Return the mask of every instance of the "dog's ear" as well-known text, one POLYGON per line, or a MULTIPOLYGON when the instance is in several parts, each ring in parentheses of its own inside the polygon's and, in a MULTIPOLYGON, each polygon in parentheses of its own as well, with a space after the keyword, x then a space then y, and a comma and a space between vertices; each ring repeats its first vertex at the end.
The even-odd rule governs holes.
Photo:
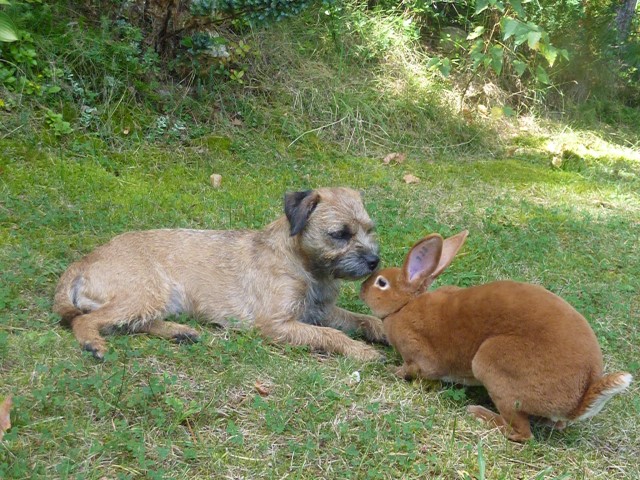
POLYGON ((289 192, 285 194, 284 205, 285 213, 290 225, 290 232, 291 236, 295 236, 302 231, 307 222, 309 217, 316 207, 319 200, 319 194, 315 191, 310 190, 298 192, 289 192))

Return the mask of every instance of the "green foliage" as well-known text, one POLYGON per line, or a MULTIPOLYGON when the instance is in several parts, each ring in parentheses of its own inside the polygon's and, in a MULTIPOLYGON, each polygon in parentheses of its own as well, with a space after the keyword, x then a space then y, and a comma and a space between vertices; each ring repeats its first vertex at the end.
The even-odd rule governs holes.
POLYGON ((39 68, 36 51, 33 38, 29 32, 18 30, 13 26, 13 41, 0 44, 0 83, 12 91, 19 91, 28 95, 36 94, 37 95, 42 93, 42 80, 44 75, 39 68))
MULTIPOLYGON (((539 10, 532 12, 533 18, 541 25, 551 33, 555 43, 570 52, 572 61, 564 68, 558 70, 557 82, 567 86, 567 92, 575 91, 576 95, 590 95, 594 86, 599 82, 598 77, 606 78, 613 64, 608 67, 606 57, 610 57, 612 43, 616 39, 611 24, 614 11, 610 0, 597 0, 593 2, 583 2, 576 0, 564 0, 559 2, 547 1, 541 1, 539 10)), ((608 83, 614 80, 610 77, 608 83)))
POLYGON ((475 74, 492 74, 498 78, 503 88, 511 90, 526 88, 541 89, 552 82, 549 71, 559 58, 570 59, 567 50, 556 48, 551 42, 549 33, 538 24, 531 20, 533 16, 530 12, 539 9, 538 4, 516 0, 476 0, 473 11, 468 11, 465 18, 456 18, 469 33, 465 36, 447 32, 442 41, 450 45, 448 58, 434 58, 429 66, 436 67, 446 76, 451 72, 451 61, 460 69, 468 69, 475 74))
POLYGON ((243 77, 247 69, 246 60, 251 51, 251 47, 242 38, 235 41, 221 35, 213 36, 207 33, 197 32, 182 38, 181 45, 187 49, 178 54, 176 59, 171 62, 172 67, 186 77, 193 77, 199 82, 210 83, 213 78, 219 78, 240 84, 244 83, 243 77))
MULTIPOLYGON (((621 43, 613 26, 619 2, 608 0, 585 2, 577 0, 548 1, 488 0, 442 2, 419 0, 402 2, 408 15, 414 16, 423 27, 423 32, 439 42, 440 53, 433 56, 428 65, 447 76, 453 72, 458 76, 467 72, 478 77, 492 78, 504 89, 513 93, 512 102, 530 104, 545 99, 549 101, 562 100, 564 92, 581 101, 591 94, 601 92, 620 94, 633 103, 640 94, 638 40, 637 18, 630 36, 621 43)), ((382 2, 380 8, 395 8, 391 2, 382 2)))
POLYGON ((133 88, 140 89, 142 94, 152 92, 158 84, 154 77, 160 72, 157 54, 150 47, 145 45, 141 30, 125 21, 111 22, 106 16, 100 20, 99 28, 87 28, 87 20, 80 18, 78 22, 62 33, 52 47, 55 58, 65 61, 60 66, 69 88, 65 90, 67 95, 85 105, 92 105, 123 96, 128 96, 133 88))
POLYGON ((70 122, 64 120, 62 114, 47 110, 45 113, 45 121, 46 125, 50 128, 55 136, 59 137, 70 134, 74 130, 71 126, 70 122))
POLYGON ((362 2, 352 1, 350 2, 337 2, 330 5, 323 10, 324 14, 321 18, 325 23, 329 31, 334 46, 341 60, 348 57, 349 61, 365 64, 383 61, 396 51, 402 56, 409 47, 417 50, 420 36, 419 27, 410 16, 395 6, 389 9, 372 11, 362 2))
POLYGON ((621 2, 610 0, 598 0, 587 2, 576 0, 565 0, 559 1, 541 0, 539 9, 530 10, 531 19, 548 31, 553 44, 569 53, 571 61, 555 70, 555 81, 572 100, 583 101, 588 97, 593 95, 611 98, 618 96, 625 102, 637 105, 640 98, 640 78, 637 74, 640 58, 638 54, 640 43, 637 14, 629 36, 621 41, 615 27, 615 17, 621 2))
POLYGON ((23 95, 40 97, 57 93, 61 90, 55 83, 52 71, 40 57, 37 50, 36 41, 30 31, 18 27, 17 24, 31 24, 39 11, 47 9, 38 0, 22 4, 10 5, 9 2, 4 2, 11 7, 10 14, 0 10, 0 85, 10 91, 23 95))
MULTIPOLYGON (((220 18, 223 14, 231 15, 235 18, 245 22, 256 21, 281 20, 287 17, 294 16, 307 9, 313 0, 224 0, 220 1, 214 0, 191 0, 189 7, 190 13, 195 17, 220 18)), ((324 0, 327 4, 330 0, 324 0)))
POLYGON ((14 24, 11 18, 4 12, 0 11, 0 43, 8 43, 13 42, 18 40, 18 29, 14 24))
MULTIPOLYGON (((242 85, 246 67, 243 63, 250 50, 249 45, 237 35, 247 30, 249 26, 282 20, 299 14, 310 6, 313 2, 309 0, 225 0, 221 1, 207 0, 188 0, 175 9, 161 0, 156 0, 151 2, 133 2, 137 9, 146 13, 143 18, 132 13, 127 20, 133 26, 140 29, 143 43, 154 46, 155 50, 167 64, 173 74, 177 74, 182 79, 188 78, 199 83, 213 83, 221 78, 242 85)), ((322 0, 328 6, 333 0, 322 0)))

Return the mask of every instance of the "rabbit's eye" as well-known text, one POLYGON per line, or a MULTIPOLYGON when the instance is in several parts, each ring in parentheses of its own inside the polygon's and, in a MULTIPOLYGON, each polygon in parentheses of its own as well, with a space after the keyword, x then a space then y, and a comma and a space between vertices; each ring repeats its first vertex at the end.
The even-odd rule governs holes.
POLYGON ((376 286, 383 290, 387 289, 389 287, 389 283, 388 282, 384 277, 380 276, 376 278, 375 284, 376 286))

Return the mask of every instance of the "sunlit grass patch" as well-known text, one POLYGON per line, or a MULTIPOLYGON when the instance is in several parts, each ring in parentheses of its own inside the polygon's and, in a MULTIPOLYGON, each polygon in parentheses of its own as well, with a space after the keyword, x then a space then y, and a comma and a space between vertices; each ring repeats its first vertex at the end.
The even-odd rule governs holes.
MULTIPOLYGON (((3 160, 2 270, 0 344, 3 395, 12 392, 16 398, 13 424, 0 451, 0 469, 7 478, 195 477, 402 478, 478 478, 483 467, 487 478, 633 478, 639 474, 635 455, 640 441, 634 423, 640 412, 637 387, 612 401, 598 417, 558 433, 537 425, 533 443, 514 445, 465 414, 466 405, 479 402, 489 405, 485 391, 430 382, 407 383, 394 377, 389 369, 401 361, 393 349, 383 347, 388 363, 367 365, 298 348, 272 345, 255 333, 220 330, 180 317, 203 332, 203 341, 192 346, 177 345, 143 335, 109 337, 110 353, 102 365, 80 351, 70 331, 60 327, 50 310, 54 282, 69 263, 123 230, 161 227, 220 228, 258 228, 281 214, 284 190, 329 185, 348 185, 364 190, 365 202, 377 224, 385 265, 399 264, 414 241, 433 230, 448 235, 466 228, 471 231, 467 244, 438 284, 471 285, 504 277, 539 283, 565 297, 587 316, 602 345, 607 369, 638 371, 637 297, 640 261, 633 240, 639 220, 636 185, 551 167, 543 157, 456 159, 411 156, 402 165, 384 165, 379 158, 345 154, 340 145, 306 141, 284 149, 268 135, 260 143, 239 132, 221 145, 197 139, 183 146, 140 145, 115 152, 105 145, 78 158, 47 148, 24 148, 18 139, 4 144, 16 154, 3 160), (213 171, 223 176, 222 188, 213 190, 208 177, 213 171), (419 177, 421 182, 407 185, 402 177, 409 172, 419 177), (610 206, 593 204, 599 198, 610 206)), ((358 283, 346 283, 339 304, 356 311, 368 311, 358 298, 358 283)))
MULTIPOLYGON (((384 266, 400 265, 412 243, 432 231, 448 236, 466 228, 471 232, 463 250, 437 283, 464 286, 508 278, 537 283, 566 298, 588 319, 602 347, 606 369, 640 372, 640 248, 639 150, 629 127, 622 133, 594 125, 570 126, 533 117, 512 119, 462 111, 459 92, 427 68, 414 47, 413 24, 373 15, 360 25, 309 17, 252 33, 256 57, 248 84, 189 95, 177 85, 161 100, 163 112, 135 102, 134 94, 102 104, 95 129, 79 129, 60 139, 46 128, 41 110, 0 111, 0 397, 14 394, 13 426, 0 445, 0 478, 213 478, 386 479, 390 478, 493 479, 638 479, 640 392, 637 381, 593 419, 557 432, 536 424, 532 443, 515 445, 466 414, 468 404, 490 404, 486 391, 434 382, 400 380, 391 373, 401 359, 390 347, 379 347, 387 362, 370 364, 267 342, 254 331, 226 331, 183 317, 176 319, 202 331, 202 342, 180 346, 144 335, 110 335, 108 359, 102 364, 81 351, 70 331, 60 326, 50 309, 56 281, 68 265, 115 235, 128 230, 173 227, 226 229, 259 228, 283 214, 283 192, 339 184, 359 189, 377 226, 384 266), (349 43, 334 41, 330 28, 350 29, 349 43), (406 154, 403 162, 385 165, 381 159, 391 152, 406 154), (209 183, 213 172, 223 177, 219 189, 209 183)), ((345 308, 366 313, 357 282, 345 282, 339 302, 345 308)))

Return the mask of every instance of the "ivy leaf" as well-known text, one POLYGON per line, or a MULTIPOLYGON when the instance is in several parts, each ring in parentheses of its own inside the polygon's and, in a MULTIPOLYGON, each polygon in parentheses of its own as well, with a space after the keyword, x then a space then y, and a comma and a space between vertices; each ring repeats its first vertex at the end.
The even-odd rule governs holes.
POLYGON ((527 35, 528 46, 533 50, 535 50, 536 49, 538 45, 542 35, 541 32, 535 31, 530 31, 527 35))
POLYGON ((541 66, 537 66, 536 69, 535 75, 537 80, 542 83, 547 84, 551 83, 548 74, 545 69, 541 66))
POLYGON ((475 15, 476 15, 488 8, 489 4, 489 0, 476 0, 476 4, 475 15))
POLYGON ((516 34, 514 43, 516 47, 522 44, 526 41, 527 41, 528 33, 530 32, 522 33, 523 32, 516 34))
POLYGON ((514 35, 520 24, 520 22, 514 19, 507 17, 505 17, 502 22, 503 36, 503 40, 507 40, 509 38, 514 35))
POLYGON ((10 17, 3 12, 0 12, 0 42, 8 43, 18 41, 18 31, 10 17))
POLYGON ((516 19, 508 19, 512 22, 505 22, 505 29, 507 25, 511 31, 513 28, 514 43, 516 47, 522 44, 528 40, 528 35, 532 32, 537 32, 537 25, 529 23, 524 23, 516 19))
POLYGON ((483 53, 480 51, 472 51, 470 54, 470 58, 471 58, 473 62, 473 67, 472 65, 473 70, 477 69, 478 66, 484 61, 487 56, 483 53))
POLYGON ((432 57, 427 64, 427 68, 437 68, 444 77, 448 76, 451 70, 451 64, 449 59, 447 58, 442 59, 438 57, 432 57))
POLYGON ((479 37, 484 33, 485 29, 483 26, 477 26, 474 30, 474 31, 469 34, 466 39, 469 40, 473 40, 479 37))
POLYGON ((516 112, 510 107, 505 105, 504 107, 503 105, 503 111, 504 115, 508 117, 512 117, 516 115, 516 112))
POLYGON ((500 75, 503 65, 503 47, 499 45, 495 45, 490 48, 491 62, 491 66, 496 74, 500 75))
POLYGON ((504 12, 505 8, 504 4, 502 1, 498 0, 490 0, 490 4, 496 7, 500 12, 504 12))
POLYGON ((440 64, 439 63, 438 68, 441 73, 444 77, 446 77, 450 74, 451 68, 451 64, 449 59, 448 58, 444 58, 440 64))
POLYGON ((524 18, 526 14, 522 6, 521 0, 510 0, 510 2, 511 6, 516 13, 519 17, 524 18))
POLYGON ((522 76, 525 71, 526 71, 527 65, 526 63, 519 60, 513 60, 512 65, 518 76, 522 76))
POLYGON ((558 50, 554 46, 545 44, 541 44, 540 52, 544 57, 547 61, 550 67, 552 67, 556 59, 558 54, 558 50))
POLYGON ((434 66, 438 65, 441 61, 442 60, 438 57, 432 57, 428 62, 426 66, 428 68, 434 67, 434 66))

